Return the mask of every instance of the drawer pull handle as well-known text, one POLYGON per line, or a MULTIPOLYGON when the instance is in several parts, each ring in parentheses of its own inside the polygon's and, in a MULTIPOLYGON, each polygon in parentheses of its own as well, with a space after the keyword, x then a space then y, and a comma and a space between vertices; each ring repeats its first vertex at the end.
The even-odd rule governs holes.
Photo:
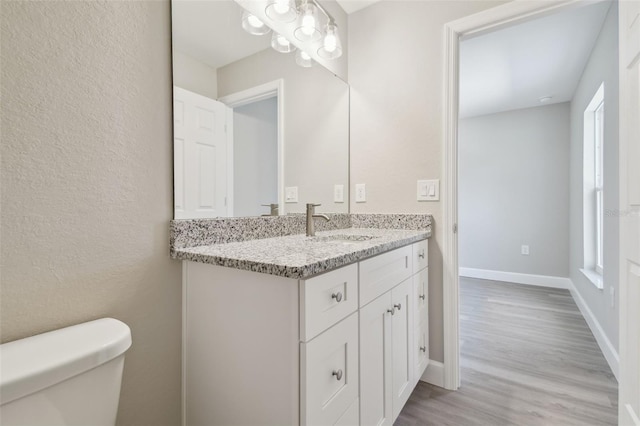
POLYGON ((419 350, 426 353, 426 347, 424 346, 422 346, 418 349, 421 349, 419 350))
POLYGON ((401 304, 394 304, 394 309, 397 309, 398 311, 401 310, 401 304))
POLYGON ((419 298, 423 300, 425 300, 425 295, 423 294, 424 295, 419 295, 419 298))
POLYGON ((423 250, 422 252, 418 254, 418 257, 423 259, 425 258, 425 254, 423 250))
POLYGON ((338 293, 333 293, 331 297, 336 300, 337 303, 340 303, 343 298, 342 292, 336 292, 338 293))
POLYGON ((387 309, 387 312, 391 314, 392 315, 394 315, 395 311, 394 309, 387 309))
POLYGON ((335 370, 332 372, 332 376, 335 376, 338 381, 342 380, 343 372, 340 368, 339 370, 335 370))

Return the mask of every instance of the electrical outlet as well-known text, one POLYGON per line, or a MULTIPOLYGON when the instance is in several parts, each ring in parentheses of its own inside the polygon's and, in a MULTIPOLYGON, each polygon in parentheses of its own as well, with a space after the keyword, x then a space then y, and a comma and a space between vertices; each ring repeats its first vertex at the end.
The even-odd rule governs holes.
POLYGON ((524 255, 529 255, 529 246, 527 245, 522 245, 521 248, 521 254, 524 255))
POLYGON ((355 202, 358 203, 366 202, 366 189, 365 184, 356 184, 355 187, 355 202))
POLYGON ((285 190, 285 202, 288 203, 297 203, 298 201, 298 187, 286 187, 285 190))
POLYGON ((339 203, 343 203, 344 201, 344 185, 340 185, 336 184, 335 186, 334 184, 334 202, 339 203))

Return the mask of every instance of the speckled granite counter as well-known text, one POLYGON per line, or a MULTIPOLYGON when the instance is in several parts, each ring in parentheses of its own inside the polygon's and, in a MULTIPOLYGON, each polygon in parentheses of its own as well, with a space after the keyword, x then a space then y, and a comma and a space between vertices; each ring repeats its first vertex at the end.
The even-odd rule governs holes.
POLYGON ((306 278, 403 246, 428 238, 431 234, 431 229, 419 230, 356 228, 348 228, 322 232, 318 232, 316 237, 307 237, 303 234, 236 242, 173 249, 172 254, 174 258, 229 267, 291 278, 306 278), (369 236, 374 238, 362 241, 347 240, 359 236, 369 236), (344 236, 336 241, 326 237, 337 236, 344 236))

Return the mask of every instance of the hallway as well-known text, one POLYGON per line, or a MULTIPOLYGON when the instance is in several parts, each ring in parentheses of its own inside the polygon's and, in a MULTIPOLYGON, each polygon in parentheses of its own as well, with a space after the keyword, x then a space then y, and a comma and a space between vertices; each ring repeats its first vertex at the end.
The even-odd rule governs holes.
POLYGON ((591 332, 568 291, 460 277, 461 296, 460 319, 462 385, 456 393, 421 382, 417 386, 396 422, 395 426, 416 425, 603 425, 617 424, 617 383, 591 332))

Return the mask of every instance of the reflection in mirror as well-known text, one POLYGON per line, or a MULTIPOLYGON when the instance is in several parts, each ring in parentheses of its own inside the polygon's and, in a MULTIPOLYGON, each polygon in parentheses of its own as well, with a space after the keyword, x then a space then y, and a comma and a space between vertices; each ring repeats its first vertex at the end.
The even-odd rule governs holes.
POLYGON ((175 219, 304 213, 306 203, 321 203, 318 212, 348 212, 349 86, 317 63, 309 69, 297 66, 294 53, 281 53, 271 48, 271 34, 264 36, 250 35, 242 29, 242 8, 232 0, 189 1, 173 0, 172 5, 174 98, 174 181, 175 219))

